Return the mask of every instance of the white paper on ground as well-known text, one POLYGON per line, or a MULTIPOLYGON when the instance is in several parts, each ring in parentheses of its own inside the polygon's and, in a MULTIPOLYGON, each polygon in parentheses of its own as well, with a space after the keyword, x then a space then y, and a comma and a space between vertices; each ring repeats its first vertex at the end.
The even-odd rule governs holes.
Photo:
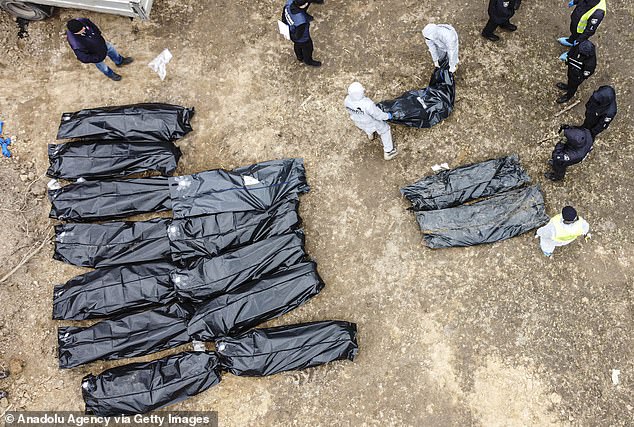
POLYGON ((172 59, 172 55, 170 51, 166 48, 155 58, 147 65, 158 74, 162 81, 166 76, 166 66, 170 61, 172 59))

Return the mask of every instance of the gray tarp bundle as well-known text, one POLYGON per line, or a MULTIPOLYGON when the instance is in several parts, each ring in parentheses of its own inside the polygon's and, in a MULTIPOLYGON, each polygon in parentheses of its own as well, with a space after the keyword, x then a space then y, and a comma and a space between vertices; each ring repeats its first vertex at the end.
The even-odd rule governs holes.
POLYGON ((142 141, 173 141, 182 137, 192 130, 190 122, 194 113, 194 109, 174 105, 157 103, 140 104, 86 109, 70 113, 63 113, 57 135, 57 139, 88 139, 142 141))
POLYGON ((167 229, 172 220, 168 219, 154 219, 149 221, 127 222, 113 222, 100 224, 80 223, 69 223, 56 226, 55 249, 53 258, 72 264, 85 267, 102 267, 126 264, 136 264, 146 262, 165 260, 171 260, 171 252, 167 229))
POLYGON ((310 191, 306 179, 303 159, 297 158, 286 159, 263 162, 229 171, 218 169, 185 176, 173 177, 169 179, 173 213, 174 218, 181 218, 212 214, 223 212, 264 211, 292 194, 300 194, 310 191))
POLYGON ((52 178, 74 180, 79 178, 90 179, 115 178, 148 171, 156 171, 165 176, 170 176, 174 173, 181 155, 180 149, 171 142, 141 142, 119 141, 78 141, 59 144, 48 144, 49 167, 46 175, 52 178))
POLYGON ((545 212, 544 200, 539 186, 530 186, 497 194, 469 205, 464 205, 446 209, 427 211, 416 211, 416 217, 423 234, 424 241, 430 248, 443 248, 455 246, 469 246, 486 243, 491 243, 517 236, 545 224, 549 219, 545 212))
POLYGON ((175 270, 170 274, 177 296, 181 299, 193 301, 199 303, 232 291, 247 281, 258 279, 281 269, 285 269, 304 261, 307 257, 304 247, 304 231, 298 230, 293 233, 274 237, 235 250, 216 257, 200 259, 196 264, 189 268, 183 268, 175 270))
POLYGON ((219 383, 221 379, 216 353, 208 352, 186 352, 145 363, 134 363, 109 369, 97 375, 88 375, 82 379, 82 392, 86 407, 86 413, 101 416, 109 416, 145 413, 178 402, 202 392, 219 383))
POLYGON ((129 315, 125 315, 102 321, 88 327, 58 327, 58 341, 59 363, 60 368, 70 368, 98 360, 115 360, 144 355, 175 347, 192 341, 187 331, 187 326, 191 313, 189 307, 178 303, 168 305, 129 315))
POLYGON ((53 317, 57 319, 79 320, 129 312, 170 302, 177 297, 181 299, 200 303, 220 294, 233 290, 244 283, 275 273, 304 261, 307 257, 303 247, 303 232, 298 229, 295 233, 274 237, 210 258, 201 259, 190 267, 177 269, 176 265, 166 262, 150 263, 99 269, 74 278, 65 284, 55 287, 53 317))
POLYGON ((400 191, 412 204, 412 210, 436 210, 457 206, 469 201, 518 188, 530 182, 530 178, 521 166, 517 155, 512 155, 479 163, 463 166, 450 170, 446 170, 424 178, 410 185, 403 187, 400 191))
POLYGON ((303 369, 342 359, 353 360, 357 353, 358 349, 356 338, 356 324, 342 321, 323 321, 265 329, 255 329, 235 337, 220 338, 216 343, 222 369, 240 376, 264 376, 290 370, 303 369))
POLYGON ((150 262, 163 260, 186 264, 197 258, 215 256, 229 249, 247 245, 270 237, 287 233, 299 227, 301 222, 298 212, 298 199, 290 199, 282 202, 266 211, 232 212, 182 219, 155 219, 147 221, 110 222, 101 224, 87 223, 69 223, 56 226, 54 259, 80 266, 100 268, 117 265, 150 262))
POLYGON ((64 284, 55 286, 53 300, 53 319, 80 320, 110 316, 147 308, 158 305, 165 305, 175 300, 176 296, 169 274, 176 267, 170 262, 158 262, 133 265, 117 266, 95 270, 75 277, 64 284))
POLYGON ((445 59, 432 73, 428 87, 418 90, 414 90, 406 92, 396 99, 383 101, 377 104, 379 108, 386 112, 391 112, 393 117, 389 122, 417 128, 430 128, 449 116, 453 109, 455 97, 455 83, 453 74, 449 72, 449 62, 445 59))
POLYGON ((50 217, 62 220, 79 221, 93 221, 120 218, 136 214, 168 210, 173 209, 173 218, 181 218, 229 212, 264 211, 292 196, 309 191, 302 159, 285 159, 260 163, 228 171, 220 169, 190 175, 167 178, 159 177, 104 181, 90 181, 71 184, 59 189, 49 190, 49 196, 52 206, 50 217))
POLYGON ((120 180, 75 182, 58 189, 49 190, 48 195, 52 205, 49 217, 67 221, 95 221, 127 217, 133 215, 143 213, 166 211, 172 208, 169 190, 168 177, 152 177, 120 180))
POLYGON ((253 282, 246 283, 233 291, 215 298, 197 308, 188 326, 189 333, 194 339, 204 341, 212 341, 218 338, 237 334, 245 331, 254 326, 282 315, 298 307, 319 293, 324 285, 317 272, 315 262, 306 262, 253 282))

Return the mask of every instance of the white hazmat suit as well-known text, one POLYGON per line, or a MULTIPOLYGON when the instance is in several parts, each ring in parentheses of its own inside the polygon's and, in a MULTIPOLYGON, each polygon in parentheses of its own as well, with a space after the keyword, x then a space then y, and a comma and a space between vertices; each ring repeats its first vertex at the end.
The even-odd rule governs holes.
POLYGON ((379 109, 372 100, 365 96, 363 86, 357 82, 353 82, 348 89, 348 95, 345 99, 344 104, 349 113, 350 117, 357 127, 365 132, 371 140, 375 131, 380 135, 385 154, 395 151, 393 145, 390 126, 385 121, 391 118, 389 114, 379 109))
POLYGON ((431 54, 435 66, 438 67, 441 60, 447 55, 449 66, 449 71, 453 73, 456 71, 457 64, 459 63, 459 41, 457 32, 451 25, 445 24, 428 24, 423 28, 422 33, 431 54))

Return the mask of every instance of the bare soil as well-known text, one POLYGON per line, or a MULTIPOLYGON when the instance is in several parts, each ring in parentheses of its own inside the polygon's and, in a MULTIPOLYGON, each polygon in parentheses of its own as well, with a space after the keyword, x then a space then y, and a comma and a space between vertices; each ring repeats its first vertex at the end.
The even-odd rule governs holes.
MULTIPOLYGON (((327 286, 318 298, 268 325, 339 318, 359 323, 361 350, 356 360, 260 379, 225 376, 221 385, 173 407, 177 409, 218 411, 222 426, 320 425, 387 426, 512 426, 543 425, 628 426, 634 421, 633 278, 634 273, 632 91, 634 6, 631 0, 611 0, 606 19, 593 39, 598 49, 598 70, 576 94, 582 103, 558 118, 556 82, 565 77, 565 67, 557 58, 563 51, 555 39, 567 34, 569 10, 561 0, 526 1, 513 20, 520 27, 516 33, 500 32, 502 40, 494 44, 478 35, 486 20, 486 2, 435 2, 427 0, 330 0, 311 7, 316 58, 325 62, 319 70, 297 64, 289 44, 275 32, 282 1, 155 0, 151 22, 61 9, 49 20, 29 24, 29 37, 19 40, 14 20, 0 13, 0 118, 6 121, 5 135, 14 136, 13 159, 0 161, 1 208, 3 216, 0 275, 4 275, 53 231, 45 192, 46 144, 53 142, 61 113, 84 108, 140 102, 166 102, 196 107, 195 131, 179 143, 184 154, 177 174, 216 168, 231 168, 273 158, 304 157, 312 190, 301 202, 309 253, 316 259, 327 286), (453 167, 517 152, 536 183, 542 184, 550 215, 571 203, 592 226, 593 240, 558 249, 553 259, 545 259, 531 233, 507 241, 477 247, 431 250, 424 247, 415 220, 397 189, 430 173, 434 163, 447 162, 453 167), (461 52, 455 113, 433 129, 392 128, 401 155, 385 163, 380 147, 352 125, 342 105, 348 84, 358 78, 375 101, 394 97, 409 89, 425 87, 433 67, 419 30, 428 22, 452 23, 460 34, 461 52), (551 184, 542 176, 555 141, 537 142, 555 133, 560 123, 580 124, 588 95, 602 83, 616 86, 620 113, 584 163, 571 168, 563 184, 551 184), (135 63, 121 70, 122 82, 106 80, 93 66, 79 64, 63 38, 64 21, 74 16, 89 16, 122 53, 135 56, 135 63), (145 65, 166 47, 175 55, 163 82, 145 65), (620 369, 620 384, 611 383, 611 369, 620 369)), ((80 379, 89 372, 96 373, 116 363, 97 363, 71 370, 57 369, 56 323, 51 320, 52 288, 84 270, 52 260, 52 245, 48 244, 0 287, 0 365, 14 371, 0 386, 9 392, 9 400, 0 400, 0 413, 7 409, 50 410, 83 410, 80 379)))

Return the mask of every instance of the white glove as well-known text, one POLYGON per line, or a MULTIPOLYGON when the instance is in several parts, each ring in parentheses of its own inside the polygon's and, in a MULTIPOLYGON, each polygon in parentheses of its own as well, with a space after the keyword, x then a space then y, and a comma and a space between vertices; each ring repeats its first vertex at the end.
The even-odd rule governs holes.
POLYGON ((438 60, 435 60, 434 62, 434 66, 437 67, 439 67, 439 63, 438 60))
POLYGON ((449 70, 451 73, 455 73, 455 72, 457 68, 457 63, 456 65, 450 66, 449 70))

